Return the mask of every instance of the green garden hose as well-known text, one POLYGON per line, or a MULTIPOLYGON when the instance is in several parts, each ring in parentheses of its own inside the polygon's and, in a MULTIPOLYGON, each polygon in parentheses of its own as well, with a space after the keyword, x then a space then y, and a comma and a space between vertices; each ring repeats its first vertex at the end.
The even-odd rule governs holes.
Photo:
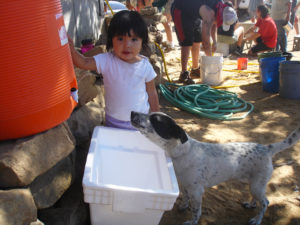
POLYGON ((224 120, 239 120, 244 118, 253 111, 254 107, 252 104, 247 102, 242 99, 237 97, 236 93, 214 89, 207 85, 203 84, 197 84, 182 86, 177 84, 171 83, 159 84, 161 92, 165 99, 177 107, 181 109, 200 116, 206 117, 211 119, 224 120), (242 113, 242 116, 235 116, 236 113, 242 113))

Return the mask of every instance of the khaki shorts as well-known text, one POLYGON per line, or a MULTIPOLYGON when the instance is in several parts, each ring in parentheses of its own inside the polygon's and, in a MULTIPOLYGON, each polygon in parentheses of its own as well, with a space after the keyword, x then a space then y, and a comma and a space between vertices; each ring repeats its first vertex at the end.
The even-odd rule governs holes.
POLYGON ((233 44, 237 42, 238 38, 238 37, 234 35, 234 36, 219 35, 219 33, 217 38, 218 42, 229 44, 233 44))
POLYGON ((233 44, 237 42, 239 37, 240 36, 242 31, 243 31, 243 28, 242 27, 238 27, 234 32, 233 36, 221 35, 218 34, 217 38, 218 42, 230 44, 233 44))

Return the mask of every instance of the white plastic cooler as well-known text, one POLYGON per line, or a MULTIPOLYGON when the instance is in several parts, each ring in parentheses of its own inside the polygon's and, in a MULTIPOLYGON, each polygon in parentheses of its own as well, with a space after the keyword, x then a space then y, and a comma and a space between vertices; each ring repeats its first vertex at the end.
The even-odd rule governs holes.
POLYGON ((84 200, 89 203, 92 225, 154 225, 158 224, 165 210, 170 210, 179 194, 178 186, 173 166, 171 160, 165 157, 164 151, 136 131, 125 130, 103 127, 96 127, 94 130, 87 159, 83 180, 84 200))

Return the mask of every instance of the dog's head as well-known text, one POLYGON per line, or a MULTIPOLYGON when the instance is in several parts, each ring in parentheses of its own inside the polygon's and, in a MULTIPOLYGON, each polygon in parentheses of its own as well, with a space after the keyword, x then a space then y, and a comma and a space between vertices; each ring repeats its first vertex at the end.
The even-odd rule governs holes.
POLYGON ((163 113, 159 112, 154 112, 149 114, 145 114, 136 112, 131 112, 131 124, 150 140, 166 150, 168 150, 188 141, 188 137, 184 130, 176 124, 174 120, 169 116, 163 113))

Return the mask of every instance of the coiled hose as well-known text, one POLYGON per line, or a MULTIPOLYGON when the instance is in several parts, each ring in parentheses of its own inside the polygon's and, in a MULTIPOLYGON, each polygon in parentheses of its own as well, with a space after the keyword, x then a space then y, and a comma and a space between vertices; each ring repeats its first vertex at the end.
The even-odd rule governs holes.
POLYGON ((244 118, 253 111, 254 107, 252 104, 247 102, 242 99, 237 97, 237 94, 232 92, 214 89, 207 85, 203 84, 195 84, 183 86, 177 84, 171 83, 159 84, 161 92, 165 99, 177 107, 181 109, 200 116, 218 120, 224 120, 228 121, 233 120, 239 120, 244 118), (239 116, 236 116, 235 117, 236 113, 243 113, 239 116))

